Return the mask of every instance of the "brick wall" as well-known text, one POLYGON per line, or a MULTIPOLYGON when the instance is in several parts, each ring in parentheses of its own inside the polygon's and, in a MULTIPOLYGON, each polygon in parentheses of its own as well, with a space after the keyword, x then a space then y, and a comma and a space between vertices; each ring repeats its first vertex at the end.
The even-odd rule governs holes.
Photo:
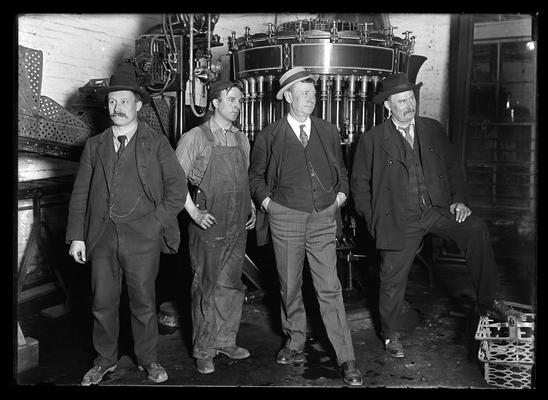
POLYGON ((427 57, 417 76, 417 82, 423 82, 420 94, 420 115, 437 119, 447 128, 449 116, 449 100, 448 96, 449 84, 449 51, 450 29, 450 14, 390 14, 390 24, 399 28, 394 30, 396 35, 400 36, 403 31, 413 31, 412 35, 416 36, 415 54, 427 57))
POLYGON ((134 42, 138 36, 153 26, 161 22, 161 15, 157 14, 31 14, 18 17, 18 39, 20 45, 43 51, 42 87, 41 94, 49 97, 65 107, 70 98, 78 92, 78 88, 85 85, 90 79, 95 79, 109 77, 118 63, 134 54, 134 42))

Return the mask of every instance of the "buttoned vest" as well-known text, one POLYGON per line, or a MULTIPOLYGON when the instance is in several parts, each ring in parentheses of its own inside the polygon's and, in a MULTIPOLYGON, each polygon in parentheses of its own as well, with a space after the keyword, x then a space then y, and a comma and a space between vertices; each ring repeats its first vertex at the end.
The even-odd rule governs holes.
POLYGON ((328 162, 327 156, 313 124, 306 149, 302 144, 288 124, 286 129, 283 156, 283 160, 280 171, 280 175, 277 180, 271 198, 275 201, 289 208, 305 212, 320 211, 330 206, 337 199, 334 187, 336 183, 328 162))
POLYGON ((409 172, 409 183, 407 193, 407 209, 415 211, 424 210, 431 207, 431 203, 426 184, 421 162, 419 137, 415 129, 414 144, 413 148, 400 132, 396 130, 402 150, 404 160, 409 172))
POLYGON ((119 159, 116 161, 116 153, 113 146, 110 146, 114 163, 109 202, 109 218, 116 223, 122 223, 142 217, 151 212, 154 208, 154 204, 149 200, 144 191, 138 174, 136 156, 136 142, 137 138, 135 134, 127 144, 119 159))

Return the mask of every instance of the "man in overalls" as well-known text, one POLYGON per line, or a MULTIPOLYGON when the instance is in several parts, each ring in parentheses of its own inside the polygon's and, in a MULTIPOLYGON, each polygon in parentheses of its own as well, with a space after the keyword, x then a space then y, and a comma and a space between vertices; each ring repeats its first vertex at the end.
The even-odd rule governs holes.
POLYGON ((232 124, 238 117, 241 108, 242 92, 238 85, 229 81, 220 81, 212 84, 208 93, 213 113, 207 121, 185 133, 177 143, 176 154, 189 182, 190 192, 187 196, 185 207, 192 220, 188 227, 190 260, 194 275, 191 290, 191 300, 193 327, 193 354, 198 372, 205 374, 214 372, 213 358, 220 353, 234 359, 243 359, 249 357, 249 351, 235 344, 240 322, 244 297, 243 284, 241 280, 247 239, 247 231, 255 227, 255 208, 251 200, 248 179, 250 145, 246 136, 232 124))

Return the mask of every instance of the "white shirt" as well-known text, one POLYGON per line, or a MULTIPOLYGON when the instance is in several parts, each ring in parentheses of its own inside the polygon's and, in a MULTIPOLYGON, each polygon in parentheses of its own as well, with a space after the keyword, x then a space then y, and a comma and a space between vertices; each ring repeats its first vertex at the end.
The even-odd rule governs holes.
POLYGON ((304 124, 305 126, 304 130, 309 140, 310 139, 311 125, 311 120, 308 116, 305 122, 301 122, 297 121, 289 112, 287 115, 287 120, 291 127, 294 132, 299 140, 300 142, 300 126, 304 124))
MULTIPOLYGON (((395 121, 392 117, 392 120, 396 127, 399 132, 403 135, 404 139, 406 139, 407 140, 405 132, 402 127, 403 126, 399 125, 397 121, 395 121)), ((414 117, 410 124, 409 134, 414 141, 414 138, 415 133, 414 131, 415 121, 414 117)))
POLYGON ((127 146, 137 129, 138 125, 136 122, 134 126, 133 124, 128 127, 130 129, 122 129, 119 127, 115 125, 112 126, 113 137, 115 152, 117 152, 120 146, 120 143, 118 139, 117 140, 118 136, 125 135, 127 139, 126 140, 125 145, 127 146))

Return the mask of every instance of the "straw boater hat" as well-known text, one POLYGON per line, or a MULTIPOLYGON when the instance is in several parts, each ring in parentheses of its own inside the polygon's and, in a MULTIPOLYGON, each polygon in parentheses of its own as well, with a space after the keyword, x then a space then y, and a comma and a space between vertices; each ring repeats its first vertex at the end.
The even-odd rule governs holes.
POLYGON ((277 100, 282 100, 283 96, 283 93, 296 83, 304 80, 308 78, 312 79, 316 82, 320 76, 316 74, 312 74, 304 69, 303 67, 294 67, 282 75, 279 80, 280 88, 276 95, 277 100))
POLYGON ((150 94, 142 87, 138 83, 135 68, 128 63, 122 63, 111 77, 109 82, 109 86, 98 88, 97 92, 99 96, 104 97, 110 92, 128 90, 137 93, 141 96, 142 103, 146 104, 150 102, 151 98, 150 94))
POLYGON ((397 73, 384 78, 381 82, 381 86, 382 90, 373 98, 373 102, 377 104, 382 104, 387 97, 393 94, 415 89, 421 87, 424 83, 413 84, 409 82, 406 73, 397 73))

